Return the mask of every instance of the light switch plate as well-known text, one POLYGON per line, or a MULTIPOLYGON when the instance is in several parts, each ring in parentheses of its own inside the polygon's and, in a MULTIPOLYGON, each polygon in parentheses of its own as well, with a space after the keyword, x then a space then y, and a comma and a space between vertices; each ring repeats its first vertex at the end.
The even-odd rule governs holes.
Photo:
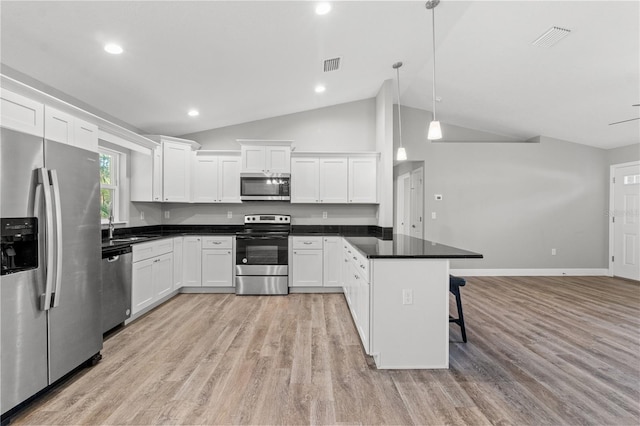
POLYGON ((164 217, 165 219, 169 219, 170 217, 170 211, 165 211, 164 213, 164 217))
POLYGON ((322 215, 323 219, 327 219, 327 212, 325 211, 323 211, 322 215))
POLYGON ((230 219, 231 219, 233 215, 232 212, 233 211, 228 211, 227 214, 227 218, 230 219))

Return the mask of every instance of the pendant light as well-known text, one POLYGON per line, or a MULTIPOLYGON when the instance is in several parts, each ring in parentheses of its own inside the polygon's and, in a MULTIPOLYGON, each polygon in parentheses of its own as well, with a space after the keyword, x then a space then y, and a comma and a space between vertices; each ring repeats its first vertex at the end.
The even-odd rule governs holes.
POLYGON ((440 0, 430 0, 426 2, 425 7, 431 10, 432 14, 432 34, 433 56, 433 83, 432 87, 433 91, 433 119, 430 123, 428 132, 427 139, 432 140, 437 140, 442 139, 442 133, 440 123, 436 118, 436 67, 435 44, 435 8, 440 2, 440 0))
POLYGON ((398 120, 399 138, 399 142, 400 146, 398 149, 396 159, 398 161, 403 161, 407 160, 406 150, 403 146, 402 141, 402 136, 401 113, 400 90, 400 85, 399 68, 404 64, 401 62, 396 62, 391 66, 396 70, 397 78, 397 83, 398 105, 398 120))

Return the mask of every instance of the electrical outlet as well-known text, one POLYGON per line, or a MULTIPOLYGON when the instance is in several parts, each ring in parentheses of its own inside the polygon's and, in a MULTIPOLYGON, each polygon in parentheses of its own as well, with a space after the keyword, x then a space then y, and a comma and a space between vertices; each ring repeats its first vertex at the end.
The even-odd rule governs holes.
POLYGON ((403 305, 412 305, 413 303, 413 294, 412 289, 403 289, 402 293, 403 299, 403 305))
POLYGON ((323 211, 322 216, 323 219, 327 219, 327 212, 325 211, 323 211))
POLYGON ((436 201, 440 201, 444 199, 443 198, 442 194, 434 194, 434 198, 436 201))
POLYGON ((164 217, 165 219, 169 219, 170 217, 170 211, 165 211, 164 213, 164 217))
POLYGON ((554 256, 558 253, 557 252, 556 248, 552 248, 551 251, 551 255, 554 256))
POLYGON ((227 219, 231 219, 233 215, 232 216, 232 211, 228 211, 227 214, 227 219))
POLYGON ((438 218, 437 217, 436 212, 432 212, 431 214, 431 218, 434 219, 438 218))
POLYGON ((140 214, 140 220, 144 220, 144 211, 141 211, 140 214))

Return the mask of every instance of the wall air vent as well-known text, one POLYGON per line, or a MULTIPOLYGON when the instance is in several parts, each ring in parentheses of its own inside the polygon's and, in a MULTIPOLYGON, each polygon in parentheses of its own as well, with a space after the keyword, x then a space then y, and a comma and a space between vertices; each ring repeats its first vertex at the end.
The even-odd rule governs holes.
POLYGON ((339 70, 341 61, 341 57, 335 57, 337 58, 333 58, 324 60, 323 64, 323 68, 324 72, 327 72, 339 70))
POLYGON ((532 45, 541 47, 545 47, 549 48, 551 47, 567 36, 568 36, 571 30, 559 27, 552 27, 532 42, 532 45))

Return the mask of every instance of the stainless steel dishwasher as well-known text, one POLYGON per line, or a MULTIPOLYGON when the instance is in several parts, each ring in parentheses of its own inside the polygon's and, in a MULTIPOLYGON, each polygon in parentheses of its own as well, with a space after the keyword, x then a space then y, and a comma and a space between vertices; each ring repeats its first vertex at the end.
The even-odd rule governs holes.
POLYGON ((110 250, 102 255, 101 269, 102 283, 102 332, 104 333, 121 324, 131 316, 132 253, 131 245, 114 250, 110 250))

